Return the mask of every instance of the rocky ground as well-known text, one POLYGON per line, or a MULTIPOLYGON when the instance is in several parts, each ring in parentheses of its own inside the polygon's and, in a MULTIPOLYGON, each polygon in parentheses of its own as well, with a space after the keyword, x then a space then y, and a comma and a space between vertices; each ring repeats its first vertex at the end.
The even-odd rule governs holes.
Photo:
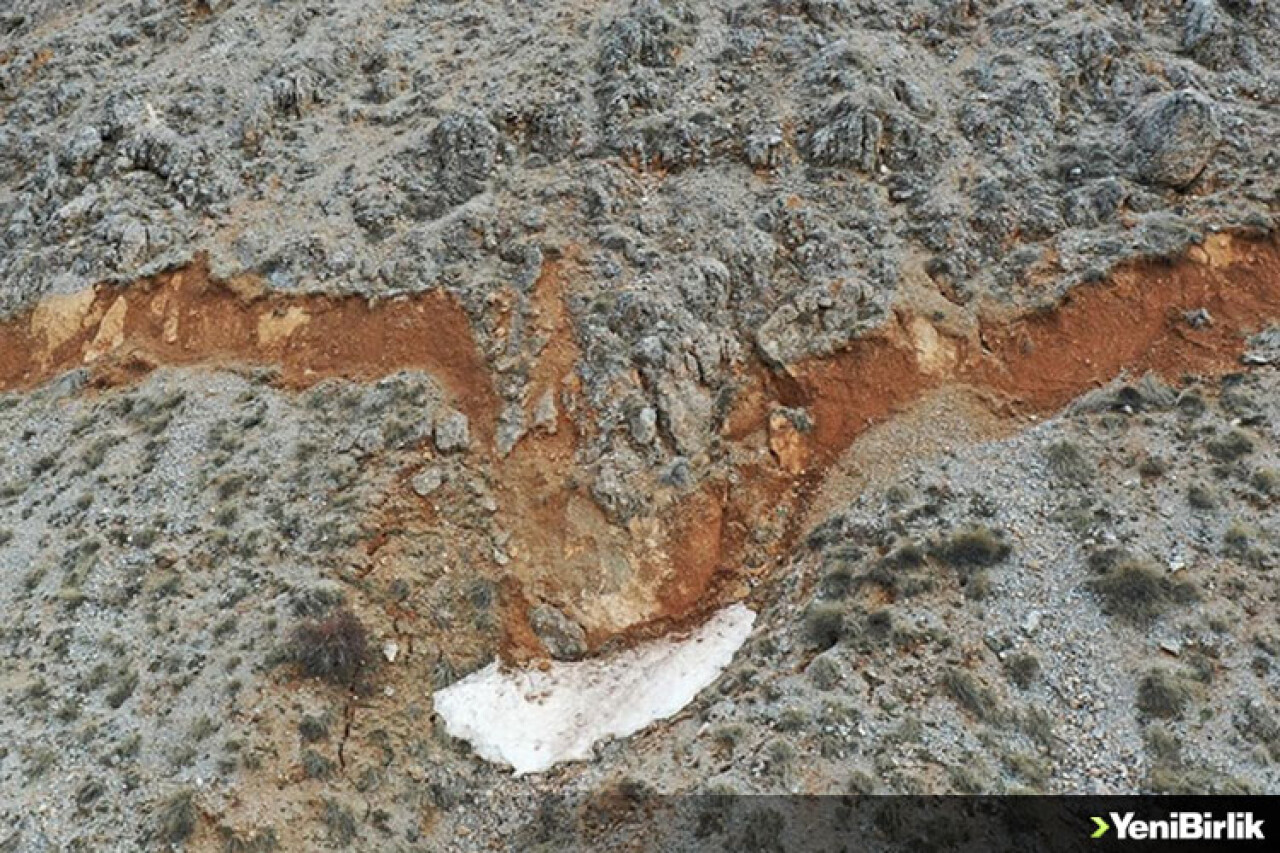
POLYGON ((1277 791, 1280 747, 1277 605, 1280 353, 1280 321, 1280 6, 1269 0, 1074 2, 767 0, 556 2, 17 1, 0 10, 0 444, 0 851, 171 849, 564 849, 567 825, 643 847, 644 831, 598 817, 641 793, 1277 791), (760 611, 752 639, 718 682, 675 719, 548 773, 515 779, 443 733, 430 694, 500 656, 510 662, 595 655, 693 622, 737 599, 760 611))

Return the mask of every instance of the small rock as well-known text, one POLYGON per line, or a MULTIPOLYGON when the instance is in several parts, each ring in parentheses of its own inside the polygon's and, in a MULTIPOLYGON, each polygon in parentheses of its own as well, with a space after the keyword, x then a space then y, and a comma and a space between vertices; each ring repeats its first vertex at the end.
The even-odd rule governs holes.
POLYGON ((1206 328, 1213 325, 1213 318, 1207 309, 1203 308, 1199 308, 1191 311, 1184 312, 1184 318, 1189 325, 1197 329, 1206 328))
POLYGON ((1182 189, 1195 180, 1205 170, 1221 142, 1221 130, 1214 116, 1213 104, 1207 97, 1191 90, 1181 90, 1151 99, 1139 110, 1132 139, 1132 154, 1137 175, 1144 182, 1182 189))
POLYGON ((1028 635, 1034 634, 1040 626, 1042 616, 1040 612, 1034 610, 1029 612, 1022 622, 1021 627, 1024 633, 1028 635))
POLYGON ((808 450, 803 434, 811 430, 813 426, 804 410, 779 408, 771 413, 768 422, 768 437, 770 449, 782 468, 794 474, 803 471, 808 461, 808 450))
POLYGON ((388 663, 394 663, 398 655, 399 649, 398 643, 394 641, 389 641, 384 644, 382 651, 384 657, 388 663))
POLYGON ((1280 326, 1273 326, 1249 338, 1247 351, 1243 358, 1244 363, 1256 365, 1280 364, 1280 326))
POLYGON ((411 487, 418 496, 426 498, 438 489, 444 482, 444 474, 440 469, 432 467, 423 470, 413 477, 411 481, 411 487))
POLYGON ((672 379, 664 378, 658 382, 657 405, 666 430, 671 436, 679 452, 692 457, 705 450, 710 439, 713 404, 710 394, 696 382, 684 378, 672 379))
POLYGON ((629 419, 629 426, 633 440, 642 445, 649 445, 657 438, 657 412, 651 407, 646 406, 635 411, 629 419))
POLYGON ((434 430, 434 439, 437 449, 445 453, 466 450, 470 445, 469 422, 466 416, 459 412, 452 412, 436 422, 434 430))
POLYGON ((585 634, 583 628, 553 606, 544 604, 534 607, 529 614, 530 627, 541 641, 549 654, 557 660, 577 660, 584 656, 587 650, 585 634))
POLYGON ((534 409, 534 427, 550 434, 555 434, 557 429, 556 425, 558 412, 554 393, 549 389, 539 397, 534 409))

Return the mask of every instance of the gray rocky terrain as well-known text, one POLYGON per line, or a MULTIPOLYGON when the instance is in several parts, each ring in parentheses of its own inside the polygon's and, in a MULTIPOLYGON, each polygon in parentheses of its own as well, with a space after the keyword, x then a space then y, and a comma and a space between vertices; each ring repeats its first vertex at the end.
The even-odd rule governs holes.
POLYGON ((0 850, 573 849, 565 824, 615 793, 1274 792, 1280 789, 1280 513, 1280 243, 1280 4, 1271 0, 884 0, 418 2, 334 0, 11 0, 0 5, 0 437, 0 850), (430 695, 491 661, 592 656, 697 618, 733 599, 760 611, 752 638, 718 682, 677 717, 548 773, 515 778, 444 733, 430 695))

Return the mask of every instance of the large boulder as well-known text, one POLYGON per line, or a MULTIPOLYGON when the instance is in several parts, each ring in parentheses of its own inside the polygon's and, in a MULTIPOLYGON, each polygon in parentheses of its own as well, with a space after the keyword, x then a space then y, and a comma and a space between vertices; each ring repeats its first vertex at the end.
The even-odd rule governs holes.
POLYGON ((1214 115, 1213 103, 1206 97, 1192 90, 1181 90, 1151 99, 1141 107, 1134 119, 1131 154, 1136 176, 1146 183, 1181 189, 1189 185, 1206 169, 1221 141, 1221 130, 1214 115))

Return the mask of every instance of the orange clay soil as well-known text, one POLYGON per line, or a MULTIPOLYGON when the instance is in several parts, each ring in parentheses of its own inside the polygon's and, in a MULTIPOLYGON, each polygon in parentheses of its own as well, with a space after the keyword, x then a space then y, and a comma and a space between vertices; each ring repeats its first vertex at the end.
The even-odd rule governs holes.
POLYGON ((281 386, 305 388, 327 378, 376 379, 406 368, 428 371, 485 435, 496 419, 497 402, 488 368, 474 342, 466 315, 452 298, 439 291, 375 303, 355 296, 292 296, 268 292, 253 278, 218 281, 210 277, 206 258, 200 257, 191 265, 122 287, 100 285, 82 292, 46 298, 33 310, 0 325, 0 390, 23 389, 38 385, 65 371, 87 365, 99 387, 130 383, 158 366, 270 365, 279 369, 281 386))
MULTIPOLYGON (((696 619, 732 599, 742 598, 801 534, 808 508, 824 480, 859 434, 935 389, 956 385, 973 387, 1008 415, 1047 413, 1116 376, 1153 371, 1171 379, 1239 370, 1245 335, 1280 318, 1280 245, 1277 240, 1215 235, 1176 262, 1142 261, 1119 267, 1105 282, 1077 287, 1054 309, 1014 316, 995 308, 980 309, 969 333, 949 331, 902 307, 878 333, 856 340, 840 353, 773 372, 756 363, 743 370, 741 392, 721 434, 739 460, 734 470, 624 528, 609 522, 589 495, 590 475, 576 463, 581 425, 589 423, 573 369, 579 353, 563 298, 582 268, 573 248, 547 259, 532 297, 532 326, 548 340, 530 374, 529 412, 548 391, 557 402, 557 416, 533 430, 503 459, 491 448, 499 405, 490 374, 460 306, 439 291, 375 303, 357 297, 297 296, 269 293, 255 280, 214 281, 203 261, 120 289, 104 285, 82 293, 46 299, 31 312, 0 325, 0 389, 29 388, 77 366, 89 365, 99 387, 133 381, 157 365, 275 365, 284 387, 303 387, 328 377, 372 379, 403 369, 423 369, 438 379, 456 407, 468 414, 498 490, 511 563, 493 571, 502 581, 507 658, 522 659, 542 654, 525 618, 530 603, 553 602, 583 623, 593 649, 613 638, 650 635, 696 619), (806 408, 814 428, 802 432, 777 410, 782 406, 806 408), (1207 308, 1213 324, 1193 329, 1183 313, 1207 308), (576 402, 575 418, 565 414, 563 402, 576 402)), ((428 503, 400 494, 389 505, 432 524, 428 503)))

